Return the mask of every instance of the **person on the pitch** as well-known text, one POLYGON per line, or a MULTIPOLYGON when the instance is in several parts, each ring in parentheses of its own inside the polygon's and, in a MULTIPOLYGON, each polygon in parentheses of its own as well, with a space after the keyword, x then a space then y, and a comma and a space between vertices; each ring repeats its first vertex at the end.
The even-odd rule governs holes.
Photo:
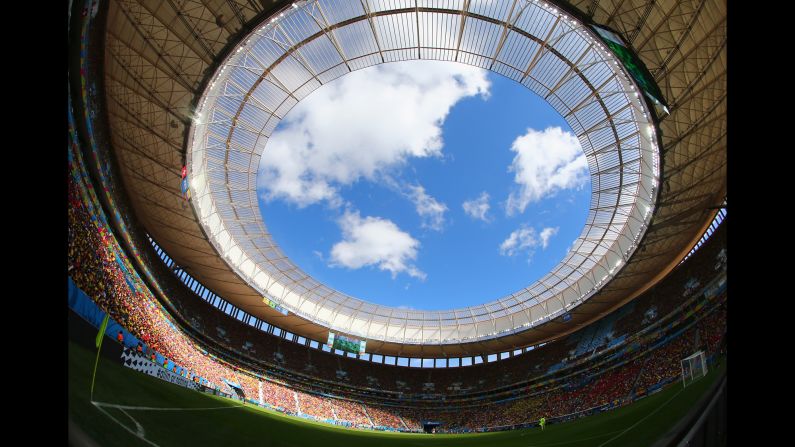
POLYGON ((546 423, 546 419, 543 417, 541 417, 539 423, 539 424, 543 431, 544 430, 546 423))

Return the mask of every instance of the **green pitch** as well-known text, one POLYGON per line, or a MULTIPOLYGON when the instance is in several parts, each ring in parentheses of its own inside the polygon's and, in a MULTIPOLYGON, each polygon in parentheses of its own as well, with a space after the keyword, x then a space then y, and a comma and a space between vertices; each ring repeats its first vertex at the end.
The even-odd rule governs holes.
POLYGON ((670 429, 698 400, 725 368, 725 361, 701 380, 686 388, 677 383, 628 407, 558 425, 548 425, 543 432, 538 428, 496 433, 457 435, 434 435, 374 432, 348 429, 304 420, 250 405, 240 406, 240 402, 203 394, 170 384, 131 370, 109 360, 100 359, 96 380, 94 400, 105 404, 98 407, 90 402, 89 391, 95 353, 70 342, 69 349, 69 405, 70 427, 79 427, 75 432, 93 439, 99 446, 285 446, 357 447, 362 446, 512 446, 532 447, 639 446, 649 445, 670 429))

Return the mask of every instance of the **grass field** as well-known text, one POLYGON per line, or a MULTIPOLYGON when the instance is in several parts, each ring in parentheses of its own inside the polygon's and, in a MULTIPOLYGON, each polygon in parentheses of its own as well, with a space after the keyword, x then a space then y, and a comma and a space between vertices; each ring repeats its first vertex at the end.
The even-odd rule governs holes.
POLYGON ((539 428, 493 433, 458 435, 436 435, 375 432, 347 429, 300 419, 250 405, 241 406, 240 402, 203 394, 170 384, 126 368, 110 360, 100 359, 93 400, 106 404, 98 406, 90 402, 89 392, 95 353, 69 342, 69 415, 72 423, 99 446, 208 446, 225 445, 353 447, 362 446, 510 446, 532 447, 637 446, 649 445, 670 429, 698 400, 725 368, 725 362, 706 377, 685 389, 679 383, 627 407, 559 425, 550 425, 542 432, 539 428))

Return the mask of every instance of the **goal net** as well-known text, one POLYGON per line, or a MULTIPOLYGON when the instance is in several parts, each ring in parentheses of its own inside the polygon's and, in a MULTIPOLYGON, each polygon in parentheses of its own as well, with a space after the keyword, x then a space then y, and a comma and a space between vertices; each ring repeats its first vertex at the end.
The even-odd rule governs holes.
POLYGON ((705 376, 708 372, 705 355, 703 351, 699 351, 686 358, 682 359, 681 363, 682 367, 682 373, 683 385, 686 387, 696 380, 705 376))

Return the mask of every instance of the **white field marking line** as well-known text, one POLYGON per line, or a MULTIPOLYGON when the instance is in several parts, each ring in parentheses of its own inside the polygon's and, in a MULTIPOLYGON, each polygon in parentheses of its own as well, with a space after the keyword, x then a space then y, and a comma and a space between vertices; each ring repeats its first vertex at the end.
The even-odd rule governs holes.
POLYGON ((121 410, 130 410, 153 411, 197 411, 214 410, 244 407, 244 405, 236 405, 216 407, 190 408, 181 407, 177 408, 146 407, 140 406, 131 406, 92 401, 92 404, 98 406, 102 406, 114 408, 121 410))
POLYGON ((145 431, 140 423, 128 413, 123 409, 118 409, 127 416, 134 422, 136 426, 136 430, 139 437, 145 437, 145 431))
MULTIPOLYGON (((158 447, 160 446, 151 441, 147 439, 141 434, 137 430, 135 432, 125 425, 123 424, 109 413, 102 408, 102 406, 94 402, 92 402, 99 410, 120 426, 127 431, 150 445, 154 447, 158 447)), ((140 428, 140 432, 143 433, 143 427, 128 414, 125 412, 136 424, 136 429, 140 428)))
MULTIPOLYGON (((565 441, 551 443, 541 444, 532 444, 526 447, 540 447, 549 446, 570 444, 592 439, 598 438, 610 435, 618 432, 624 429, 620 429, 618 430, 612 431, 589 437, 565 441)), ((519 436, 524 436, 523 434, 519 436)))
POLYGON ((94 406, 120 426, 127 431, 150 445, 154 447, 159 447, 159 445, 145 438, 145 431, 140 423, 124 410, 162 411, 196 411, 222 409, 243 407, 245 405, 240 405, 217 407, 193 408, 164 408, 150 407, 130 406, 91 401, 94 406), (103 408, 103 406, 118 409, 134 422, 136 426, 136 431, 134 431, 122 423, 103 408))
POLYGON ((668 403, 678 396, 684 389, 683 387, 675 394, 651 413, 646 416, 625 430, 614 437, 609 439, 603 443, 596 447, 602 447, 607 444, 618 438, 658 412, 660 410, 665 407, 668 403))

